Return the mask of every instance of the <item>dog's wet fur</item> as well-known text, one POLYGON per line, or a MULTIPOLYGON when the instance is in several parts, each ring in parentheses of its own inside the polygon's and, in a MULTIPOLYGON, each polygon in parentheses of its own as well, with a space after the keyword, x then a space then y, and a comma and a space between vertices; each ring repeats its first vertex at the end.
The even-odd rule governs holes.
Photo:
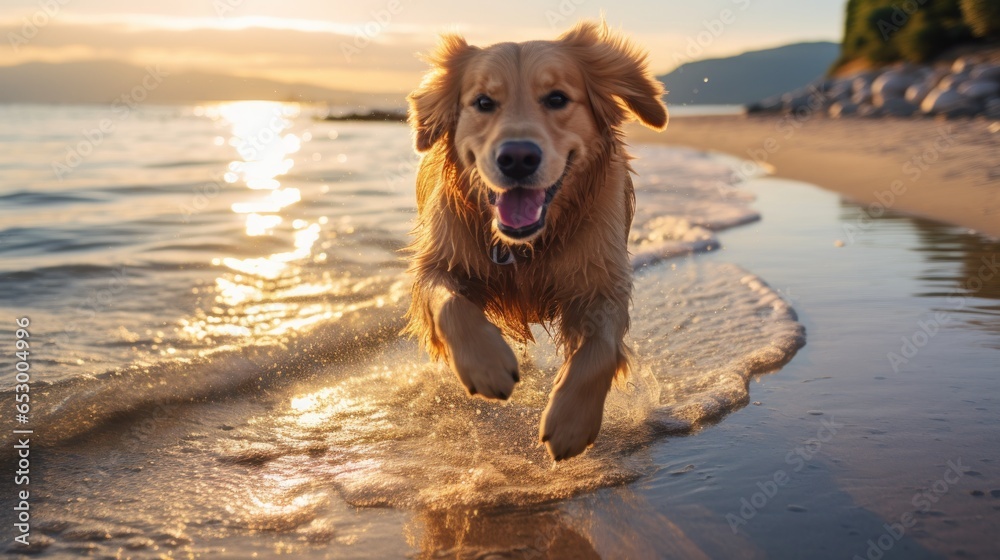
POLYGON ((661 84, 648 73, 645 54, 603 24, 583 22, 553 41, 496 44, 482 49, 455 35, 444 36, 429 60, 433 68, 408 99, 416 149, 423 154, 417 178, 418 218, 411 247, 414 282, 408 329, 434 358, 445 358, 471 395, 504 400, 511 396, 519 379, 518 362, 507 341, 531 341, 531 323, 550 324, 565 358, 543 416, 538 436, 556 461, 580 454, 598 438, 606 396, 616 376, 628 374, 629 350, 623 339, 628 329, 632 282, 627 240, 634 209, 634 194, 621 126, 632 116, 652 129, 664 129, 668 120, 661 84), (490 259, 491 248, 503 243, 516 255, 513 264, 499 264, 490 259))

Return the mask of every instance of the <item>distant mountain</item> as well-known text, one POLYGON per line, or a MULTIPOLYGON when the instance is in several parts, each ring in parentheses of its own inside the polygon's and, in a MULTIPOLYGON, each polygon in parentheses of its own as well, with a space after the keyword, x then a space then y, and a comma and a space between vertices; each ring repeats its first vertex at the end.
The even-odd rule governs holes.
POLYGON ((0 102, 63 103, 111 103, 125 94, 145 103, 179 103, 230 100, 258 100, 322 102, 338 105, 397 106, 403 104, 404 94, 370 94, 333 90, 309 84, 291 84, 260 78, 250 78, 198 72, 172 72, 168 67, 158 71, 155 67, 144 68, 116 61, 83 61, 62 63, 27 63, 15 66, 0 66, 0 102))
POLYGON ((794 44, 771 49, 749 52, 729 58, 711 59, 687 63, 667 75, 658 76, 669 92, 666 98, 669 104, 747 104, 770 96, 784 93, 801 87, 825 74, 840 54, 840 45, 832 42, 811 42, 794 44))

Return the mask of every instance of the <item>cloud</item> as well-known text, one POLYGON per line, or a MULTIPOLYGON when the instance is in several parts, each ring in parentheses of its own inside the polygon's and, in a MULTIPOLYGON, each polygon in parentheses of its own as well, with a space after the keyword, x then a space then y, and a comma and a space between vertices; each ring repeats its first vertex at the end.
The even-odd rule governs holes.
MULTIPOLYGON (((369 91, 404 91, 417 83, 426 66, 414 53, 428 50, 433 44, 433 34, 380 32, 372 36, 332 32, 258 27, 239 29, 196 28, 192 29, 145 28, 119 23, 53 23, 40 29, 27 42, 20 42, 13 57, 3 56, 7 66, 36 60, 51 62, 113 59, 138 65, 161 64, 177 71, 194 70, 249 76, 265 76, 286 81, 309 82, 328 87, 369 91), (351 49, 351 57, 344 56, 344 45, 363 47, 351 49)), ((0 27, 0 37, 23 36, 22 25, 8 24, 0 27)))

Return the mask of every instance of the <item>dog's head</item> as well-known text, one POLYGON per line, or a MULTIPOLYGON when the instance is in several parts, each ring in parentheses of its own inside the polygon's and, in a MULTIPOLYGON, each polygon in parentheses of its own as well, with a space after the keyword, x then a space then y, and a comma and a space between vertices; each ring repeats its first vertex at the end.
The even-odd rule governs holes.
POLYGON ((484 48, 470 46, 460 36, 446 35, 430 60, 433 67, 419 88, 409 96, 411 123, 415 130, 417 151, 427 151, 440 142, 448 142, 464 171, 476 173, 494 210, 494 228, 508 242, 529 242, 544 230, 550 204, 559 205, 559 190, 572 187, 573 162, 586 161, 597 151, 609 149, 610 143, 618 141, 618 128, 631 114, 651 128, 662 129, 668 123, 662 85, 648 74, 644 55, 621 37, 610 33, 604 25, 583 22, 554 41, 497 44, 484 48))

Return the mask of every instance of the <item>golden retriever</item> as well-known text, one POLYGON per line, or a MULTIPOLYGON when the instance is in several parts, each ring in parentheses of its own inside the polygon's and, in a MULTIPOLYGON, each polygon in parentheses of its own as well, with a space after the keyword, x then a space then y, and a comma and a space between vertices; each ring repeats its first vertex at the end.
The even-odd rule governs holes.
POLYGON ((557 462, 580 454, 597 439, 606 398, 616 374, 627 374, 629 350, 623 339, 628 329, 632 282, 627 240, 634 209, 634 194, 621 126, 631 116, 657 131, 668 124, 662 85, 648 73, 645 54, 603 24, 581 23, 555 40, 497 44, 479 49, 456 35, 446 35, 430 58, 432 69, 408 99, 416 149, 423 154, 417 178, 418 216, 411 247, 414 284, 407 331, 418 338, 433 358, 445 358, 471 395, 507 400, 519 380, 518 361, 504 337, 519 342, 531 341, 530 323, 553 325, 564 360, 540 424, 540 439, 557 462))

